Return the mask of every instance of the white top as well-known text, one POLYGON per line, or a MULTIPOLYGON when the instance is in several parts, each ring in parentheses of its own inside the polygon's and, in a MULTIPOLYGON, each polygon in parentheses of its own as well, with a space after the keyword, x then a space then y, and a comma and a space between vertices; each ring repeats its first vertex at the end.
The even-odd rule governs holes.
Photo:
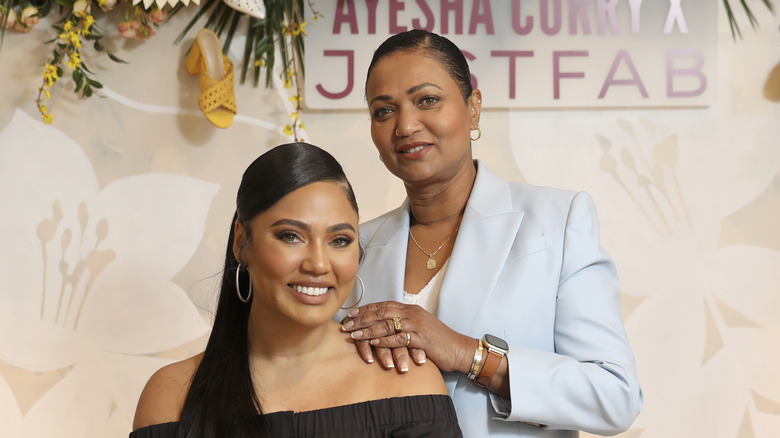
POLYGON ((404 291, 403 301, 405 304, 416 305, 420 306, 433 315, 437 315, 441 286, 449 261, 449 257, 442 267, 428 283, 416 294, 414 294, 404 291))

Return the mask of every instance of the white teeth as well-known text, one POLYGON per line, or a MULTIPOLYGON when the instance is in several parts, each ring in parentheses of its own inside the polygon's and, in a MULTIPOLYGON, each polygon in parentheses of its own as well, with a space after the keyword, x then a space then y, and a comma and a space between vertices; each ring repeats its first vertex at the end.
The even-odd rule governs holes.
POLYGON ((324 294, 328 291, 328 287, 320 287, 322 288, 314 287, 304 287, 306 286, 293 285, 292 287, 298 292, 304 294, 312 296, 318 296, 324 294))
POLYGON ((422 145, 405 151, 402 152, 404 153, 414 153, 419 151, 425 148, 428 145, 422 145))

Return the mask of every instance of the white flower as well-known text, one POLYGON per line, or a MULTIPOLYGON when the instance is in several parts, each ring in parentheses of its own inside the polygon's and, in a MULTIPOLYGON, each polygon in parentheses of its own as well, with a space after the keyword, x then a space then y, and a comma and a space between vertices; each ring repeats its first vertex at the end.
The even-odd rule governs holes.
MULTIPOLYGON (((116 180, 101 189, 90 163, 78 145, 55 128, 38 123, 19 110, 0 136, 0 203, 5 213, 0 216, 0 239, 3 243, 0 267, 0 360, 34 373, 61 370, 64 377, 25 412, 19 436, 52 437, 90 437, 127 436, 139 393, 150 373, 169 361, 146 356, 170 349, 204 336, 209 328, 184 291, 170 280, 189 261, 203 234, 207 211, 218 186, 190 178, 163 174, 137 175, 116 180)), ((0 381, 0 419, 18 416, 19 408, 0 381)))
POLYGON ((86 14, 90 14, 91 12, 91 4, 89 3, 85 0, 77 0, 73 5, 72 9, 74 13, 79 12, 85 12, 86 14))

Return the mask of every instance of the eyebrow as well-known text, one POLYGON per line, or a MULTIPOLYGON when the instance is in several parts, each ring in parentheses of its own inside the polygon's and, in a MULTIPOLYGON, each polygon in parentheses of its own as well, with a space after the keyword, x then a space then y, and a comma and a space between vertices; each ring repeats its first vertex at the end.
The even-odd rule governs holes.
MULTIPOLYGON (((445 91, 437 85, 429 82, 426 82, 412 87, 407 90, 406 93, 408 95, 412 94, 426 87, 431 86, 443 91, 445 91)), ((392 99, 392 96, 388 95, 380 95, 373 98, 369 103, 369 105, 374 103, 376 101, 388 101, 392 99)))
MULTIPOLYGON (((272 224, 271 227, 286 225, 295 227, 300 228, 308 232, 311 232, 311 226, 308 224, 297 220, 289 219, 280 219, 272 224)), ((350 230, 356 232, 354 228, 351 224, 347 223, 340 223, 331 226, 326 229, 328 233, 346 230, 350 230)))

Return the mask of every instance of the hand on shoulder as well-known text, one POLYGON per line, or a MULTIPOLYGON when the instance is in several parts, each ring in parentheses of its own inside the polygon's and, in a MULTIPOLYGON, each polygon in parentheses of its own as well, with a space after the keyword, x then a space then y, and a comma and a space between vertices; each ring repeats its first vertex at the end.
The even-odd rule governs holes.
POLYGON ((202 358, 202 353, 195 356, 163 367, 151 376, 144 388, 138 402, 133 423, 133 430, 153 425, 179 421, 184 403, 193 377, 202 358))

